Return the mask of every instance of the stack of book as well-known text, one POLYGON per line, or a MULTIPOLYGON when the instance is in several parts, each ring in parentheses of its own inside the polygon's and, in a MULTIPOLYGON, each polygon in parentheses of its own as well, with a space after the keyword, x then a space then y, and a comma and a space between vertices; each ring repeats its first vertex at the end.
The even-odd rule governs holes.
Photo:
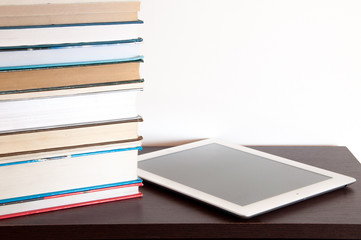
POLYGON ((124 199, 140 197, 139 187, 143 184, 137 175, 137 156, 141 146, 141 138, 138 134, 138 122, 142 121, 136 110, 136 94, 143 89, 143 81, 140 77, 139 69, 142 58, 140 51, 141 39, 138 34, 138 28, 143 21, 138 21, 139 1, 123 0, 5 0, 0 2, 0 219, 124 199))

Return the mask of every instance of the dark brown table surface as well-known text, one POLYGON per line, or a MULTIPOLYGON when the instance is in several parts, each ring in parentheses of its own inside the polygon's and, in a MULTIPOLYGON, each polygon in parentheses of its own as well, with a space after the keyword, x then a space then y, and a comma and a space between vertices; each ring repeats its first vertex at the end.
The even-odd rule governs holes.
MULTIPOLYGON (((148 239, 162 238, 167 239, 180 239, 184 238, 195 239, 204 239, 208 238, 219 239, 241 238, 282 239, 361 239, 361 165, 346 147, 324 146, 251 146, 253 148, 308 164, 334 171, 356 178, 357 182, 348 187, 289 206, 248 220, 244 220, 216 208, 146 182, 141 190, 145 194, 143 198, 121 201, 40 214, 4 220, 0 220, 0 239, 29 239, 33 238, 42 239, 133 239, 137 238, 148 239)), ((149 152, 157 148, 146 147, 143 152, 149 152)))

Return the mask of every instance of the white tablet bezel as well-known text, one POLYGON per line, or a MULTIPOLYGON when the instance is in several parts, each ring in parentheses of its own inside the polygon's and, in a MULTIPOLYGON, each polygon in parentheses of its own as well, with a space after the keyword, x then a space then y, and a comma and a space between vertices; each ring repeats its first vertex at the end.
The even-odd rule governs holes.
POLYGON ((138 161, 149 160, 149 159, 198 147, 210 144, 215 143, 252 154, 279 162, 285 164, 303 169, 330 177, 330 179, 285 193, 263 200, 243 206, 233 203, 174 181, 168 179, 138 168, 138 173, 139 177, 164 187, 168 188, 186 195, 228 211, 244 218, 249 218, 278 208, 287 205, 327 192, 346 186, 356 181, 356 179, 340 174, 301 163, 291 160, 238 145, 224 142, 224 141, 216 139, 207 139, 204 140, 182 145, 161 150, 141 155, 139 155, 138 161))

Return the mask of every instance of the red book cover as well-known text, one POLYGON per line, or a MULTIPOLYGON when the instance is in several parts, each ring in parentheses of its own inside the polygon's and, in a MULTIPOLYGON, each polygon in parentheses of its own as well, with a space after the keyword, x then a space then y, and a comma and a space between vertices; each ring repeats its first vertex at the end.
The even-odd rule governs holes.
MULTIPOLYGON (((111 193, 118 194, 119 190, 123 189, 124 190, 130 189, 132 187, 139 187, 144 185, 141 183, 136 183, 134 184, 124 185, 92 190, 84 192, 78 192, 66 194, 62 194, 53 196, 45 197, 40 200, 36 200, 28 202, 10 204, 14 207, 21 206, 25 206, 42 202, 44 206, 50 203, 51 207, 47 207, 22 211, 15 212, 7 214, 0 215, 0 219, 4 219, 28 215, 53 211, 78 207, 91 205, 110 202, 129 199, 140 197, 144 194, 138 192, 134 194, 126 195, 126 192, 124 192, 125 195, 114 196, 114 197, 101 198, 102 194, 107 193, 111 193), (81 195, 86 196, 90 196, 91 201, 83 201, 75 200, 77 196, 81 195), (66 204, 62 204, 56 205, 57 200, 70 200, 74 199, 75 203, 66 204), (51 204, 51 201, 56 202, 51 204)), ((0 209, 6 207, 6 205, 0 207, 0 209)))

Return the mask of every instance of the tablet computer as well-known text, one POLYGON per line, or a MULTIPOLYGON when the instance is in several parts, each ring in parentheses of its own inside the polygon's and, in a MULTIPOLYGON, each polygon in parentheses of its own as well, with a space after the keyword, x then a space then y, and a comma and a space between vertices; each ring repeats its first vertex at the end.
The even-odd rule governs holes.
POLYGON ((138 169, 138 174, 141 178, 215 206, 245 218, 249 218, 302 200, 346 186, 356 181, 355 179, 350 177, 280 157, 245 147, 213 139, 208 139, 145 154, 139 156, 138 169))

